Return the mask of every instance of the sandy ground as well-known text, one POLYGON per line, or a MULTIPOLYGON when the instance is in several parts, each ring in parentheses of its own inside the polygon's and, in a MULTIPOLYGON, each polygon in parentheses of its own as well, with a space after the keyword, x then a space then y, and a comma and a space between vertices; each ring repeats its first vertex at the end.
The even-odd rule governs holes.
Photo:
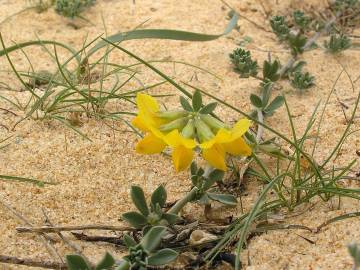
MULTIPOLYGON (((12 133, 0 127, 0 139, 12 135, 11 145, 0 152, 0 174, 24 176, 56 181, 58 185, 41 188, 25 184, 0 182, 0 199, 13 207, 35 225, 42 225, 44 221, 43 208, 54 224, 73 225, 96 223, 119 225, 118 217, 130 206, 128 191, 131 184, 141 184, 148 195, 159 183, 165 183, 171 200, 179 198, 189 187, 187 173, 175 174, 169 159, 161 155, 141 156, 133 153, 137 137, 119 122, 114 125, 121 131, 115 132, 102 122, 92 119, 85 122, 81 130, 91 138, 92 142, 87 141, 58 123, 37 121, 28 119, 20 123, 12 133)), ((176 3, 170 0, 156 1, 135 1, 99 0, 97 4, 83 15, 95 25, 81 22, 82 28, 75 29, 64 19, 51 10, 40 14, 30 10, 12 18, 0 26, 5 43, 20 42, 37 39, 52 39, 70 44, 79 50, 86 36, 90 41, 104 31, 101 15, 104 19, 108 33, 130 30, 146 20, 145 28, 169 28, 210 33, 220 33, 226 24, 227 8, 219 1, 198 1, 184 0, 176 3)), ((280 46, 271 32, 264 32, 245 20, 240 19, 240 32, 234 31, 228 36, 208 43, 151 40, 125 42, 124 46, 145 59, 173 59, 198 65, 219 75, 222 81, 202 72, 196 71, 197 79, 193 83, 224 99, 231 104, 246 111, 250 109, 249 95, 256 90, 258 83, 255 79, 241 79, 233 72, 229 62, 228 55, 246 35, 253 40, 247 47, 260 64, 267 56, 268 50, 284 62, 289 56, 285 49, 280 46)), ((360 241, 360 220, 356 218, 331 225, 319 234, 297 231, 284 231, 270 232, 252 239, 248 248, 244 253, 244 259, 251 258, 246 269, 351 269, 351 260, 347 253, 346 245, 354 240, 360 241), (314 243, 307 242, 302 237, 310 238, 314 243)), ((287 83, 283 83, 283 90, 287 95, 297 130, 301 133, 319 99, 324 101, 343 65, 354 81, 359 75, 358 67, 360 58, 358 51, 348 51, 338 58, 327 55, 321 49, 305 53, 304 59, 308 61, 306 69, 316 76, 316 86, 302 95, 295 92, 287 83)), ((29 234, 16 234, 15 227, 23 224, 0 204, 0 254, 31 258, 53 260, 37 237, 29 234)), ((334 96, 329 103, 315 158, 320 162, 336 143, 345 127, 343 113, 337 100, 334 96)), ((356 201, 344 200, 340 210, 335 210, 330 203, 319 203, 305 214, 289 219, 288 223, 299 224, 315 227, 330 218, 346 212, 359 211, 360 205, 356 201)), ((243 15, 270 29, 259 1, 234 1, 228 3, 243 15)), ((346 111, 349 117, 356 96, 347 77, 343 73, 336 88, 339 99, 350 107, 346 111)), ((47 54, 39 48, 27 48, 26 52, 35 69, 54 69, 54 64, 47 54)), ((335 164, 339 165, 358 158, 355 150, 360 148, 360 140, 356 134, 349 137, 335 164)), ((195 75, 195 70, 181 65, 157 64, 159 68, 181 80, 188 81, 195 75)), ((118 256, 122 252, 109 245, 97 245, 75 242, 88 255, 98 259, 106 249, 118 256)), ((0 20, 27 7, 27 1, 1 0, 0 5, 0 20)), ((269 125, 286 134, 290 134, 285 111, 283 107, 269 121, 269 125)), ((6 60, 4 56, 0 60, 0 81, 10 83, 15 90, 21 86, 10 71, 6 60)), ((0 123, 11 127, 25 113, 12 109, 10 105, 0 100, 0 107, 14 110, 18 117, 0 112, 0 123)), ((29 71, 29 63, 20 51, 10 54, 18 69, 29 71)), ((274 0, 264 4, 266 8, 284 12, 298 1, 276 5, 274 0)), ((134 62, 119 52, 113 52, 110 61, 120 64, 134 62)), ((246 205, 251 205, 260 187, 258 183, 252 182, 250 195, 244 199, 246 205)), ((0 88, 0 94, 18 98, 23 103, 28 96, 24 93, 13 93, 0 88)), ((224 109, 219 109, 217 113, 229 121, 237 120, 238 116, 224 109)), ((160 79, 144 69, 141 79, 147 83, 160 79)), ((169 86, 160 86, 151 93, 177 93, 169 86)), ((59 241, 55 246, 60 254, 72 252, 59 241)), ((326 1, 304 1, 322 7, 326 1)), ((26 268, 0 265, 0 269, 22 269, 26 268)), ((59 50, 60 59, 65 59, 65 51, 59 50)), ((167 98, 171 108, 176 98, 167 98)), ((355 119, 354 129, 359 128, 359 120, 355 119)), ((357 163, 354 169, 360 170, 357 163)), ((114 104, 120 108, 125 105, 114 104)))

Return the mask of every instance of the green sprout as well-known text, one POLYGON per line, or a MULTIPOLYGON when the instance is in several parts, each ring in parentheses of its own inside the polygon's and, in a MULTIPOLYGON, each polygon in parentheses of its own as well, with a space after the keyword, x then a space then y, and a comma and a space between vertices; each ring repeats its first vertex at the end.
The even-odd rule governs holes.
POLYGON ((294 23, 302 30, 304 31, 309 27, 311 20, 311 19, 304 14, 304 12, 298 10, 293 12, 294 23))
POLYGON ((357 243, 354 242, 348 245, 348 250, 350 254, 353 259, 354 263, 353 264, 353 270, 355 270, 359 268, 360 266, 360 248, 357 243))
POLYGON ((288 38, 288 42, 294 56, 296 56, 299 54, 303 53, 304 49, 303 48, 307 41, 307 38, 303 35, 299 33, 297 34, 289 34, 288 38))
POLYGON ((165 227, 158 226, 152 228, 147 232, 138 244, 131 236, 124 234, 123 240, 128 249, 129 254, 119 261, 116 261, 110 253, 106 253, 104 257, 93 269, 84 258, 78 255, 70 255, 66 256, 67 265, 69 270, 105 270, 109 269, 120 270, 127 270, 132 269, 143 270, 148 269, 148 266, 159 266, 167 264, 171 262, 177 258, 178 253, 172 249, 166 248, 160 250, 156 250, 160 243, 166 231, 165 227))
POLYGON ((251 94, 250 97, 250 101, 252 105, 257 109, 250 114, 254 117, 257 117, 257 114, 259 110, 265 115, 263 116, 270 116, 274 114, 274 112, 284 104, 284 97, 282 96, 277 96, 270 102, 271 93, 272 89, 272 83, 271 81, 267 81, 262 85, 261 90, 261 97, 255 94, 251 94))
POLYGON ((263 68, 263 76, 264 80, 268 80, 273 82, 277 81, 280 77, 279 70, 280 66, 280 62, 277 60, 271 62, 271 58, 269 61, 264 61, 263 68))
POLYGON ((92 5, 97 1, 95 0, 56 0, 55 7, 56 12, 57 12, 65 17, 73 18, 78 17, 81 12, 86 8, 92 5))
POLYGON ((220 170, 214 169, 207 177, 203 168, 198 168, 195 162, 193 162, 190 169, 191 173, 191 179, 193 186, 197 187, 197 192, 192 201, 197 201, 201 204, 206 205, 210 205, 210 201, 217 201, 226 205, 231 206, 236 206, 237 202, 236 198, 232 195, 228 194, 221 194, 213 192, 212 187, 216 182, 222 182, 223 176, 224 176, 224 172, 220 170))
POLYGON ((159 225, 165 226, 173 224, 180 218, 177 215, 163 212, 163 208, 165 205, 167 197, 166 191, 163 185, 160 185, 152 194, 151 198, 150 207, 148 205, 145 198, 144 193, 141 187, 137 186, 132 186, 130 192, 131 198, 134 204, 139 211, 140 212, 133 211, 127 212, 122 215, 122 218, 126 221, 132 226, 137 229, 150 228, 148 227, 159 225))
POLYGON ((341 34, 332 34, 329 41, 325 41, 324 44, 324 45, 328 52, 335 54, 343 51, 350 48, 351 46, 351 39, 346 36, 347 35, 341 34))
POLYGON ((357 4, 360 2, 357 0, 336 0, 333 5, 334 9, 339 11, 343 11, 347 9, 352 8, 357 4))
POLYGON ((314 85, 314 83, 315 77, 310 74, 309 72, 296 71, 293 73, 293 77, 291 81, 291 85, 296 88, 300 90, 308 89, 309 88, 314 85))
POLYGON ((273 16, 270 20, 270 24, 273 31, 278 37, 281 40, 285 40, 287 39, 290 32, 290 29, 286 21, 286 18, 283 16, 273 16))
POLYGON ((237 48, 229 55, 232 63, 233 63, 235 71, 237 71, 243 78, 247 78, 251 76, 256 76, 258 71, 257 72, 258 66, 257 61, 252 60, 250 51, 245 50, 241 48, 237 48))

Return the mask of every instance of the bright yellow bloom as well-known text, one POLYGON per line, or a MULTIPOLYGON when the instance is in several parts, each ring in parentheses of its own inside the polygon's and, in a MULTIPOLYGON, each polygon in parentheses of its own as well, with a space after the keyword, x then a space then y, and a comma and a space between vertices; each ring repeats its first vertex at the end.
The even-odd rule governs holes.
POLYGON ((177 129, 173 130, 166 134, 160 131, 159 127, 168 122, 157 117, 156 114, 159 110, 159 105, 153 97, 145 94, 138 94, 136 100, 139 111, 137 116, 132 121, 133 125, 146 133, 145 137, 136 145, 136 152, 143 154, 153 154, 162 152, 166 147, 167 145, 173 148, 172 159, 177 172, 184 170, 189 166, 193 158, 193 148, 195 148, 196 144, 194 139, 187 139, 182 136, 177 129))
POLYGON ((251 149, 246 143, 242 137, 249 128, 251 123, 248 119, 242 119, 236 123, 234 127, 230 130, 224 129, 226 128, 221 128, 213 138, 200 144, 200 148, 202 148, 202 152, 203 158, 209 162, 209 164, 218 169, 225 171, 227 170, 225 159, 226 153, 237 156, 247 156, 251 155, 251 149))

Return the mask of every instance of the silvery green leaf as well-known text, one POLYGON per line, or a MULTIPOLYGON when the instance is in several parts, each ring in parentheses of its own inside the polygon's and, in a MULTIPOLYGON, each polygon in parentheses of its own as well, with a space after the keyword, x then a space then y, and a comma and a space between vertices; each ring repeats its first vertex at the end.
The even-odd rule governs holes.
POLYGON ((192 112, 190 111, 193 111, 193 109, 187 99, 182 96, 180 96, 180 103, 184 110, 192 112))
POLYGON ((178 254, 177 252, 171 249, 167 248, 166 248, 156 252, 156 253, 148 258, 148 264, 154 266, 158 266, 170 263, 171 262, 177 258, 178 254))
POLYGON ((165 189, 163 185, 161 185, 152 193, 151 200, 152 204, 154 205, 158 204, 161 206, 159 207, 164 207, 167 198, 167 194, 165 189))
POLYGON ((132 186, 131 188, 131 192, 130 192, 132 200, 137 209, 145 216, 147 216, 149 213, 148 207, 146 201, 144 193, 141 187, 137 186, 132 186))
POLYGON ((70 270, 91 270, 91 269, 86 262, 83 257, 82 257, 78 255, 67 255, 66 258, 67 265, 69 269, 70 270))
POLYGON ((233 195, 227 194, 222 194, 210 193, 208 192, 207 194, 210 199, 220 202, 227 205, 235 206, 237 205, 237 201, 235 197, 233 195))
POLYGON ((200 91, 196 90, 193 95, 192 100, 192 106, 194 110, 195 111, 199 111, 202 105, 202 97, 200 91))
POLYGON ((111 268, 115 263, 115 261, 111 254, 110 255, 107 251, 103 259, 97 265, 95 269, 96 270, 107 270, 111 268))
POLYGON ((140 243, 140 244, 144 249, 150 253, 151 252, 157 247, 158 247, 161 241, 161 239, 166 230, 166 228, 161 226, 156 226, 154 227, 153 227, 145 234, 140 243))
POLYGON ((126 221, 132 226, 137 229, 141 229, 143 226, 147 224, 147 220, 146 217, 139 213, 134 211, 130 211, 132 212, 123 213, 122 218, 126 221))

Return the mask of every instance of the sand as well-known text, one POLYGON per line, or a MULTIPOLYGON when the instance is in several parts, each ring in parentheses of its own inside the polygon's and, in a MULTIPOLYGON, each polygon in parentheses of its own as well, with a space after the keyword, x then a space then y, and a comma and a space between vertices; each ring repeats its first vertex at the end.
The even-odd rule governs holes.
MULTIPOLYGON (((95 223, 122 225, 118 219, 122 213, 132 207, 128 194, 131 185, 137 184, 143 187, 147 195, 160 183, 166 184, 170 202, 179 198, 189 189, 190 183, 187 172, 176 174, 169 159, 163 155, 145 156, 137 155, 133 149, 138 139, 121 121, 113 124, 118 131, 113 132, 112 123, 87 118, 80 130, 93 140, 89 142, 57 122, 26 119, 17 125, 13 132, 0 127, 0 139, 12 136, 11 145, 0 151, 0 174, 28 177, 57 182, 55 186, 38 187, 27 184, 0 182, 0 199, 10 205, 35 225, 44 225, 43 208, 48 214, 53 224, 76 225, 95 223)), ((76 21, 80 28, 76 29, 52 10, 38 14, 32 9, 11 18, 0 26, 0 30, 7 45, 41 38, 56 40, 80 49, 86 37, 89 41, 105 31, 101 20, 103 15, 108 33, 130 30, 145 21, 145 28, 168 28, 210 33, 220 33, 225 28, 228 9, 219 1, 198 1, 184 0, 175 4, 171 1, 135 1, 99 0, 97 4, 83 14, 92 24, 76 21)), ((205 89, 244 111, 250 111, 249 95, 257 90, 258 80, 239 78, 229 63, 228 55, 246 35, 253 40, 247 47, 261 64, 270 51, 283 62, 289 57, 286 49, 280 46, 272 32, 265 32, 243 19, 239 19, 240 30, 215 41, 203 43, 175 41, 146 40, 130 41, 122 44, 129 50, 148 60, 170 59, 192 63, 219 75, 224 80, 219 80, 203 72, 178 64, 156 64, 158 68, 180 80, 190 81, 194 74, 197 78, 192 83, 205 89)), ((360 241, 360 219, 352 218, 329 226, 318 234, 301 231, 280 231, 270 232, 253 238, 244 254, 246 269, 351 269, 351 259, 348 255, 346 245, 355 240, 360 241), (312 245, 301 237, 313 240, 312 245)), ((306 69, 316 76, 316 86, 303 94, 296 93, 287 82, 281 82, 282 90, 287 96, 298 132, 303 131, 314 108, 319 101, 324 101, 343 65, 353 81, 359 76, 358 67, 360 56, 356 50, 347 51, 339 57, 330 56, 319 49, 305 53, 306 69)), ((15 227, 24 224, 0 204, 0 254, 29 258, 53 260, 40 240, 34 235, 16 233, 15 227)), ((315 159, 320 161, 330 152, 345 128, 343 112, 334 95, 330 100, 320 136, 318 150, 315 154, 315 159)), ((359 203, 354 200, 344 200, 339 211, 329 203, 316 203, 312 209, 299 216, 286 220, 290 224, 302 224, 313 228, 330 218, 340 214, 359 210, 359 203)), ((227 2, 243 15, 270 30, 259 1, 234 1, 227 2)), ((336 87, 336 92, 340 100, 350 107, 345 111, 349 117, 358 89, 354 92, 347 76, 343 73, 336 87)), ((355 150, 360 149, 360 140, 356 133, 349 137, 334 165, 343 165, 354 159, 359 160, 355 150)), ((106 250, 119 257, 122 251, 105 244, 91 244, 74 240, 87 256, 98 260, 106 250)), ((36 69, 54 69, 54 64, 47 54, 39 48, 26 48, 25 52, 36 69)), ((26 114, 0 99, 0 108, 11 109, 17 116, 0 111, 0 124, 11 127, 26 114)), ((4 18, 29 6, 26 1, 1 0, 0 5, 0 19, 4 18)), ((0 81, 10 84, 14 90, 22 87, 11 71, 7 60, 3 56, 0 60, 0 81)), ((286 113, 283 107, 267 123, 285 134, 290 134, 286 113)), ((299 1, 283 1, 277 6, 274 1, 268 1, 264 7, 277 12, 285 12, 299 1)), ((29 71, 29 65, 22 52, 15 52, 10 55, 18 70, 29 71)), ((244 200, 247 207, 255 200, 261 185, 250 178, 248 195, 244 200)), ((17 93, 0 88, 0 94, 26 102, 29 95, 23 92, 17 93)), ((135 62, 118 51, 111 54, 111 61, 120 64, 135 62)), ((222 107, 216 112, 227 121, 235 121, 239 116, 222 107)), ((142 68, 141 79, 148 84, 161 79, 142 68)), ((150 92, 179 94, 170 85, 163 85, 150 92)), ((60 255, 65 255, 72 251, 59 240, 54 244, 60 255)), ((305 8, 316 7, 320 9, 326 5, 325 1, 304 1, 305 8)), ((171 107, 177 106, 177 97, 170 97, 163 100, 171 107)), ((0 269, 28 269, 23 267, 0 264, 0 269)), ((132 106, 121 104, 111 104, 116 108, 125 108, 136 111, 132 106)), ((66 56, 65 51, 59 49, 59 56, 63 61, 66 56)), ((352 128, 358 129, 360 124, 357 118, 352 128)), ((360 169, 357 162, 353 170, 360 169)), ((135 82, 128 87, 138 87, 135 82)), ((239 207, 232 214, 239 213, 239 207)), ((359 88, 359 80, 354 87, 359 88)))

